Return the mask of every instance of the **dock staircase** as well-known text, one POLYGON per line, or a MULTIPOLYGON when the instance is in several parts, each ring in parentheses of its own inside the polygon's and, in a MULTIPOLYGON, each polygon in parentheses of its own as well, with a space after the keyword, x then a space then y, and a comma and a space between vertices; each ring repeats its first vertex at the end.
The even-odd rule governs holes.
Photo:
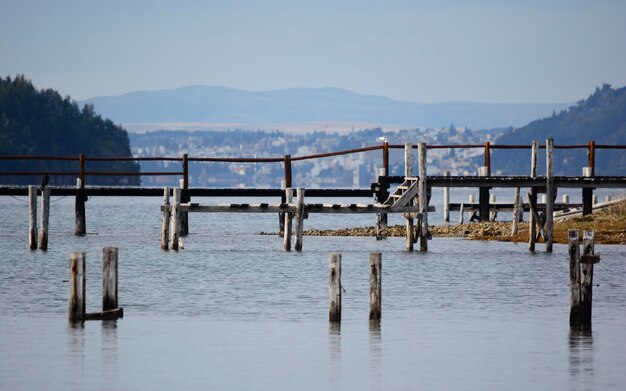
POLYGON ((418 193, 418 177, 405 177, 404 182, 396 188, 396 189, 382 205, 392 207, 410 206, 412 201, 414 200, 418 193))

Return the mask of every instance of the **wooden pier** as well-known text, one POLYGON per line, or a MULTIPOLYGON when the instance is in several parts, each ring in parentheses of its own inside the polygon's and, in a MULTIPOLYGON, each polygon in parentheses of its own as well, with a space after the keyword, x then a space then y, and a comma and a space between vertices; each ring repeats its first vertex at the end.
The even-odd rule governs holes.
MULTIPOLYGON (((0 172, 0 176, 6 175, 38 177, 44 175, 56 176, 61 175, 77 177, 76 187, 46 187, 51 196, 75 196, 75 235, 86 234, 87 219, 85 203, 91 196, 145 196, 164 197, 162 237, 162 248, 177 249, 179 239, 188 233, 188 213, 275 213, 280 216, 281 227, 296 221, 296 250, 301 251, 303 222, 310 213, 340 213, 344 214, 369 213, 376 215, 380 227, 385 226, 388 213, 401 213, 406 220, 407 250, 412 252, 414 243, 419 242, 419 249, 424 252, 428 249, 429 205, 433 188, 444 188, 444 219, 449 220, 449 211, 471 212, 477 220, 494 219, 498 211, 515 211, 517 217, 524 211, 530 211, 531 232, 529 236, 529 250, 534 251, 536 238, 534 230, 538 228, 546 243, 546 251, 552 250, 552 224, 554 213, 580 206, 584 215, 591 213, 593 208, 593 190, 599 188, 626 188, 626 176, 595 176, 595 163, 598 149, 626 150, 626 146, 597 145, 592 141, 583 145, 556 145, 550 138, 542 145, 535 141, 530 145, 498 145, 487 142, 483 145, 428 145, 424 143, 395 145, 389 143, 350 150, 303 156, 290 156, 271 158, 207 158, 190 156, 142 158, 89 157, 82 154, 77 157, 24 156, 0 156, 0 160, 62 160, 78 162, 78 171, 50 172, 0 172), (292 165, 300 161, 382 150, 382 162, 379 175, 369 189, 298 189, 293 201, 292 165), (215 162, 283 164, 285 176, 281 188, 194 188, 189 186, 189 164, 209 164, 215 162), (441 175, 428 175, 426 154, 428 149, 484 148, 484 164, 475 176, 455 176, 446 171, 441 175), (88 177, 100 175, 131 176, 180 176, 180 187, 166 189, 137 187, 94 187, 87 184, 88 177), (530 149, 529 176, 492 175, 490 154, 493 149, 530 149), (98 162, 127 161, 147 161, 161 160, 182 163, 181 171, 161 172, 102 172, 93 168, 98 162), (554 176, 554 150, 578 148, 587 150, 589 166, 581 168, 581 176, 554 176), (275 204, 257 204, 231 203, 219 205, 200 205, 191 201, 196 197, 275 197, 281 201, 275 204), (479 188, 479 202, 449 203, 449 188, 479 188), (307 198, 373 197, 372 204, 321 204, 305 202, 307 198), (393 149, 404 149, 404 175, 390 176, 389 155, 393 149), (582 205, 556 202, 557 189, 578 189, 582 191, 582 205), (498 202, 490 194, 491 188, 514 188, 518 195, 513 202, 498 202), (538 175, 537 161, 540 148, 546 152, 546 167, 544 175, 538 175), (411 170, 415 148, 417 150, 418 172, 415 176, 411 170), (545 202, 538 202, 538 194, 545 194, 545 202), (527 195, 519 191, 523 188, 529 190, 527 195), (170 197, 176 200, 172 203, 168 202, 170 197)), ((37 188, 24 186, 0 186, 0 195, 29 196, 31 211, 30 248, 37 248, 37 212, 36 208, 37 188)), ((285 249, 291 249, 290 238, 285 237, 285 249)), ((44 216, 47 221, 46 201, 42 201, 44 216)), ((281 229, 284 235, 291 234, 292 229, 281 229)), ((46 231, 39 238, 47 238, 46 231)))

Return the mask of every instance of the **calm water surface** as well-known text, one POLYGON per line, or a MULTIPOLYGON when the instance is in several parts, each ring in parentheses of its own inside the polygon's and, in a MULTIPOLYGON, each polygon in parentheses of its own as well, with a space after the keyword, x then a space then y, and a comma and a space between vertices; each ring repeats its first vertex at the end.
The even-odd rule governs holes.
MULTIPOLYGON (((49 389, 70 390, 142 389, 319 390, 327 389, 374 390, 454 389, 459 390, 623 390, 626 384, 626 246, 595 246, 602 259, 595 272, 593 335, 570 335, 568 323, 569 295, 566 247, 556 244, 554 254, 529 254, 524 244, 433 239, 428 253, 405 253, 402 237, 377 241, 372 238, 305 237, 303 253, 283 253, 281 238, 257 233, 277 231, 276 215, 228 214, 190 214, 190 233, 180 253, 159 250, 159 198, 94 198, 87 203, 87 237, 73 237, 73 199, 52 197, 50 249, 47 253, 27 250, 28 210, 23 198, 1 197, 0 204, 0 358, 0 389, 15 390, 49 389), (67 324, 68 262, 70 251, 87 252, 87 311, 99 311, 101 291, 101 249, 106 246, 120 247, 119 294, 126 318, 113 322, 88 322, 82 327, 72 327, 67 324), (340 328, 329 326, 327 319, 328 253, 343 253, 343 321, 340 328), (383 252, 383 319, 379 325, 368 322, 368 252, 383 252)), ((372 216, 335 216, 313 215, 304 223, 307 228, 371 225, 372 216)), ((203 204, 229 201, 198 199, 203 204)))

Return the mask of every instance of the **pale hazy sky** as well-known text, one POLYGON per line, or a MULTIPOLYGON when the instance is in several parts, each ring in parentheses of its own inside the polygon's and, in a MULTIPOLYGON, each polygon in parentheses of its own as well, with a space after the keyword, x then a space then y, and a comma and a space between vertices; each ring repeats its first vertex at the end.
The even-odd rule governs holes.
POLYGON ((299 87, 342 87, 357 92, 417 102, 468 101, 499 102, 571 102, 588 96, 595 87, 607 82, 617 87, 626 86, 626 0, 498 0, 333 1, 321 0, 297 1, 131 1, 0 0, 0 77, 24 74, 40 88, 53 88, 76 99, 105 95, 116 95, 136 90, 151 90, 194 85, 228 86, 252 91, 299 87))

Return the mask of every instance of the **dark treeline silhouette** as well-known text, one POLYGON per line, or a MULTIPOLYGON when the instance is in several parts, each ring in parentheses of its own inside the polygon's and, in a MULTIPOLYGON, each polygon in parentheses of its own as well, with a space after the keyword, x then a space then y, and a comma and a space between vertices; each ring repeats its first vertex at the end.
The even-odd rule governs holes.
MULTIPOLYGON (((0 79, 0 156, 13 155, 77 156, 82 152, 88 157, 131 157, 129 139, 125 130, 108 119, 104 119, 95 113, 92 105, 85 105, 82 109, 67 95, 64 99, 53 89, 38 90, 22 74, 13 78, 0 79)), ((0 160, 0 171, 40 171, 45 172, 78 171, 79 163, 74 161, 40 161, 32 160, 4 161, 0 160)), ((86 171, 117 172, 139 172, 139 165, 133 162, 87 162, 86 171)), ((140 181, 139 177, 92 176, 87 179, 88 184, 97 185, 138 185, 140 181)), ((0 176, 0 183, 9 184, 37 184, 42 178, 31 176, 0 176)), ((75 177, 50 175, 50 185, 70 185, 75 183, 75 177)))
MULTIPOLYGON (((556 145, 568 145, 587 144, 589 140, 594 140, 596 144, 613 145, 626 145, 626 87, 614 89, 609 85, 605 84, 586 99, 580 101, 574 106, 546 118, 532 122, 525 126, 504 134, 496 140, 497 144, 528 144, 537 139, 542 145, 547 138, 554 138, 556 145)), ((497 170, 504 174, 530 174, 530 150, 494 150, 491 161, 492 171, 497 170)), ((588 165, 586 149, 556 149, 555 154, 555 174, 560 175, 581 175, 581 168, 588 165)), ((624 175, 626 171, 626 150, 615 150, 597 149, 595 175, 624 175)), ((540 153, 538 174, 542 175, 545 171, 545 153, 540 153)))

